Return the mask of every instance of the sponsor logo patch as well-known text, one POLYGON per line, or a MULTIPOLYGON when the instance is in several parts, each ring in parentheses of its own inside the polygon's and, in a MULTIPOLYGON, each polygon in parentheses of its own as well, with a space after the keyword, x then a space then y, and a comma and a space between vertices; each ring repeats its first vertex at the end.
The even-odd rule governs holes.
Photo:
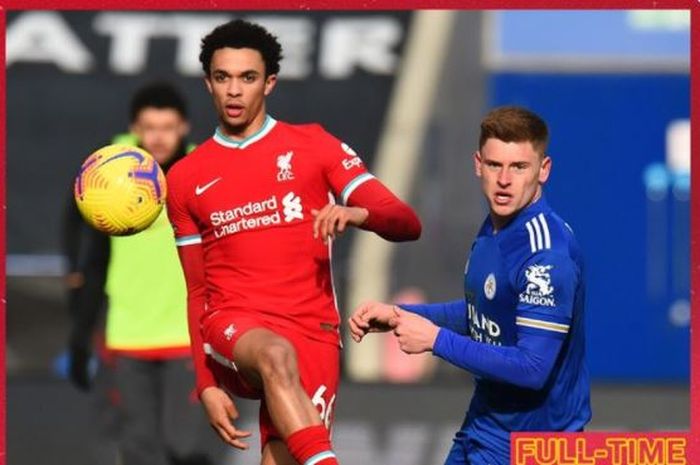
POLYGON ((296 219, 303 219, 302 206, 300 197, 293 192, 289 192, 282 200, 284 218, 285 222, 290 222, 296 219))
POLYGON ((553 265, 532 265, 525 271, 525 275, 528 281, 524 292, 520 293, 519 297, 520 303, 527 303, 533 305, 554 307, 556 305, 554 297, 554 288, 551 284, 551 277, 549 272, 553 267, 553 265))

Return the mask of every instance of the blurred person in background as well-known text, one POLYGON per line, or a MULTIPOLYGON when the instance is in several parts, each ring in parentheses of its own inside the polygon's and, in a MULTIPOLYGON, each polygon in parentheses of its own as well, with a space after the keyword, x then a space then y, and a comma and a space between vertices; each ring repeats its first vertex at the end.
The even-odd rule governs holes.
POLYGON ((522 107, 502 107, 492 110, 482 121, 478 151, 474 155, 475 170, 489 207, 489 213, 480 230, 467 260, 464 281, 465 299, 443 303, 395 306, 371 301, 359 306, 349 320, 352 338, 358 342, 369 332, 393 330, 404 353, 421 353, 426 351, 474 374, 476 378, 475 392, 463 423, 446 460, 446 465, 510 465, 510 433, 521 431, 581 431, 591 418, 589 377, 584 358, 584 303, 585 285, 582 253, 570 227, 548 206, 542 189, 549 176, 552 163, 546 152, 549 136, 546 124, 539 116, 522 107))
POLYGON ((414 211, 371 175, 355 152, 316 124, 294 125, 276 120, 266 113, 266 98, 275 87, 282 49, 277 39, 260 25, 238 20, 218 26, 202 40, 200 59, 219 122, 213 136, 172 168, 168 175, 168 211, 176 233, 178 248, 188 287, 188 312, 199 395, 212 425, 227 444, 245 450, 250 432, 239 430, 232 421, 239 416, 230 394, 262 400, 259 414, 263 465, 332 465, 338 462, 329 440, 339 375, 339 315, 335 300, 330 261, 332 240, 350 226, 375 232, 386 239, 395 241, 417 239, 422 228, 414 211), (343 204, 336 204, 333 196, 338 196, 343 204))
MULTIPOLYGON (((111 237, 91 229, 69 250, 85 250, 78 254, 84 266, 70 266, 81 274, 70 273, 68 282, 75 290, 76 297, 71 299, 72 328, 70 340, 71 359, 69 373, 74 384, 82 389, 90 388, 91 381, 89 362, 91 357, 93 337, 106 294, 105 346, 112 360, 100 370, 110 372, 112 385, 105 388, 116 391, 116 397, 108 396, 115 402, 118 415, 118 444, 120 463, 124 465, 205 465, 213 463, 204 441, 208 428, 195 394, 194 378, 186 316, 186 289, 172 233, 165 210, 148 229, 132 236, 111 237)), ((171 84, 156 82, 138 89, 131 100, 129 133, 116 135, 110 143, 139 146, 152 154, 165 173, 193 148, 186 140, 189 129, 185 100, 171 84)), ((67 223, 84 234, 86 226, 69 219, 67 223)), ((78 213, 73 203, 69 217, 78 213)))

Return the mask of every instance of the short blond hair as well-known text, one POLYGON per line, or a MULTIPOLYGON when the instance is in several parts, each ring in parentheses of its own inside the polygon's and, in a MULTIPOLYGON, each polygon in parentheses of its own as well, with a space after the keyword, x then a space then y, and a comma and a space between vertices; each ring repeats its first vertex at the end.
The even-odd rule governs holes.
POLYGON ((506 142, 530 142, 537 153, 544 156, 549 140, 549 132, 546 124, 542 118, 533 112, 522 107, 514 106, 503 106, 491 110, 482 121, 480 127, 479 149, 481 150, 488 139, 493 138, 506 142))

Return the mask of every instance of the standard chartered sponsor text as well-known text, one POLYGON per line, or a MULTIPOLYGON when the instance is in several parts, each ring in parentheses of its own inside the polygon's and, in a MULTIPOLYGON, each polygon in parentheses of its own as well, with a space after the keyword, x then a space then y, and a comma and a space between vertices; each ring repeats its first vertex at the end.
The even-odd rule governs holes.
POLYGON ((281 223, 281 217, 278 208, 278 202, 276 196, 272 195, 270 198, 259 201, 251 201, 243 205, 234 207, 230 209, 215 211, 210 214, 210 220, 213 227, 219 227, 213 231, 216 238, 240 232, 281 223))

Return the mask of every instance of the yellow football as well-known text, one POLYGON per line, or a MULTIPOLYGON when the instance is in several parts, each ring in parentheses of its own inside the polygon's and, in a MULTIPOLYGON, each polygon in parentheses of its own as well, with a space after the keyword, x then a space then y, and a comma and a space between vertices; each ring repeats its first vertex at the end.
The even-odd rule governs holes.
POLYGON ((79 210, 87 222, 98 230, 111 235, 129 235, 142 231, 150 226, 160 214, 165 203, 167 190, 164 174, 158 164, 150 154, 141 148, 125 145, 117 144, 104 147, 91 154, 83 163, 75 180, 74 187, 74 197, 79 210))

